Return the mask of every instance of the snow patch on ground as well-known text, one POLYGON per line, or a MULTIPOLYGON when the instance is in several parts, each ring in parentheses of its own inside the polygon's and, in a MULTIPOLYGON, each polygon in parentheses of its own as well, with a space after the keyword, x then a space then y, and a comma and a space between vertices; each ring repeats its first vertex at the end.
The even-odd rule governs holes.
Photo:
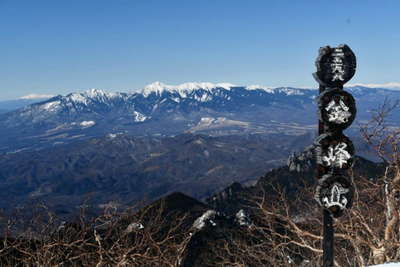
POLYGON ((196 123, 198 124, 189 130, 192 131, 197 131, 210 129, 214 128, 231 127, 235 126, 238 127, 248 127, 251 125, 247 122, 239 121, 235 120, 231 120, 224 117, 213 118, 211 117, 202 117, 198 123, 196 123))
POLYGON ((372 267, 400 267, 400 262, 396 263, 384 263, 384 264, 369 266, 372 267))
POLYGON ((111 133, 107 135, 108 138, 113 139, 117 137, 117 134, 115 134, 111 133))
POLYGON ((42 108, 43 109, 50 112, 53 112, 59 109, 60 105, 60 101, 52 101, 54 102, 49 102, 44 104, 41 106, 42 108))
POLYGON ((249 217, 246 212, 242 209, 238 211, 235 216, 237 218, 235 218, 237 222, 240 226, 251 226, 252 224, 252 223, 249 217))
POLYGON ((137 122, 143 122, 148 119, 148 117, 139 112, 135 111, 134 112, 134 121, 137 122))
POLYGON ((81 127, 85 127, 86 128, 94 126, 96 124, 95 121, 82 121, 80 124, 81 127))
POLYGON ((171 101, 172 100, 177 103, 180 103, 181 99, 178 97, 171 97, 171 101))
POLYGON ((284 87, 286 88, 280 88, 279 91, 285 93, 287 95, 304 95, 304 92, 300 91, 302 90, 290 88, 284 87))
POLYGON ((209 126, 217 119, 210 117, 202 117, 199 122, 198 126, 209 126))
POLYGON ((209 222, 212 226, 216 226, 216 223, 212 220, 214 219, 216 215, 216 211, 212 210, 207 210, 203 215, 196 219, 194 223, 193 224, 193 228, 200 230, 205 227, 207 222, 209 222))
POLYGON ((197 96, 197 94, 194 98, 194 99, 200 102, 204 102, 211 101, 212 99, 212 95, 211 95, 208 93, 204 93, 200 96, 197 96))
POLYGON ((138 230, 144 229, 144 225, 140 223, 136 222, 132 222, 134 223, 130 223, 125 230, 125 233, 130 233, 135 231, 138 230))

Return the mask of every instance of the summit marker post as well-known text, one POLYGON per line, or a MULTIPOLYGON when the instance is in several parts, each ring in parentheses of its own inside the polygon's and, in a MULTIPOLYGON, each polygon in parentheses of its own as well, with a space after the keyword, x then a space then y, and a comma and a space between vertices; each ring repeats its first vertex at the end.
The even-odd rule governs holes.
POLYGON ((347 171, 353 165, 354 149, 352 141, 343 134, 343 130, 350 126, 354 120, 356 115, 356 108, 355 101, 352 95, 343 90, 343 85, 347 82, 354 76, 356 68, 356 58, 352 50, 346 45, 340 45, 336 47, 325 46, 320 48, 316 62, 317 72, 313 73, 314 77, 319 84, 318 111, 319 117, 319 135, 315 142, 316 148, 317 166, 316 177, 318 181, 315 193, 315 199, 323 209, 323 267, 334 267, 334 218, 340 217, 343 213, 345 209, 351 208, 354 189, 350 178, 347 171))

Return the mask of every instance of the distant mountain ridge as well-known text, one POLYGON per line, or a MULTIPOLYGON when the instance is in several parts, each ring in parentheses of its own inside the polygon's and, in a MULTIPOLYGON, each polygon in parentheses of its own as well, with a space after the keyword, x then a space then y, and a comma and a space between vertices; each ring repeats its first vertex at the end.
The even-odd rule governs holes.
MULTIPOLYGON (((314 129, 316 124, 316 104, 317 90, 285 87, 273 88, 258 86, 238 86, 226 83, 215 84, 209 83, 188 83, 176 86, 171 86, 157 82, 145 87, 142 92, 124 93, 111 93, 96 89, 92 89, 81 93, 72 93, 65 96, 59 95, 41 102, 35 103, 13 111, 0 114, 0 126, 3 130, 0 134, 0 152, 9 152, 30 149, 36 149, 109 134, 127 133, 138 136, 153 135, 174 135, 186 132, 201 133, 212 135, 223 135, 257 133, 277 133, 282 132, 298 135, 314 129)), ((400 91, 356 86, 347 89, 356 97, 359 112, 357 118, 364 121, 370 116, 369 111, 377 107, 385 98, 400 99, 400 91)), ((400 115, 394 121, 400 123, 400 115)))
MULTIPOLYGON (((153 199, 176 190, 201 198, 205 197, 235 181, 248 184, 271 168, 283 165, 289 154, 311 144, 316 134, 317 109, 315 101, 318 91, 309 89, 240 87, 223 84, 218 87, 208 84, 190 84, 179 88, 171 87, 164 88, 158 83, 140 93, 109 93, 94 89, 84 92, 59 96, 0 115, 0 186, 3 190, 2 198, 16 204, 36 199, 49 201, 62 211, 70 212, 86 194, 95 196, 97 204, 105 204, 111 197, 120 198, 126 203, 138 201, 146 195, 153 199)), ((357 117, 360 123, 368 119, 370 110, 375 109, 386 99, 400 99, 400 91, 354 87, 347 89, 356 97, 358 110, 357 117)), ((396 113, 391 122, 400 126, 400 114, 396 113)), ((298 161, 293 161, 289 169, 298 170, 298 161)))
POLYGON ((118 200, 121 204, 135 203, 144 199, 153 200, 171 192, 180 191, 197 198, 201 199, 227 186, 233 181, 243 182, 254 181, 268 170, 283 165, 290 152, 302 149, 304 144, 312 142, 313 136, 309 135, 303 136, 270 135, 228 136, 212 137, 204 135, 183 134, 173 137, 136 137, 124 135, 103 137, 38 151, 28 151, 0 155, 0 199, 5 200, 0 205, 0 209, 6 209, 20 204, 24 205, 36 201, 43 201, 60 213, 74 212, 83 199, 90 196, 90 202, 99 205, 118 200))
POLYGON ((52 97, 42 97, 40 98, 21 98, 17 99, 7 100, 0 101, 0 110, 2 110, 4 112, 9 112, 17 109, 22 108, 31 104, 44 101, 52 97))

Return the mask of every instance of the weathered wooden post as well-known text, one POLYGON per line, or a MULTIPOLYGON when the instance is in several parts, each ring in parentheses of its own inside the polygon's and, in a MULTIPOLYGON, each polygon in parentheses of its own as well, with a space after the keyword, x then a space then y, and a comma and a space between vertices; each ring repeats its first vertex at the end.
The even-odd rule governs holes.
POLYGON ((320 48, 318 57, 316 61, 317 72, 312 74, 319 84, 319 96, 318 100, 319 118, 319 135, 315 142, 316 146, 317 168, 316 178, 318 179, 318 183, 315 194, 315 198, 319 204, 323 207, 323 267, 333 267, 334 263, 334 236, 333 217, 340 217, 344 210, 351 207, 354 189, 347 171, 352 166, 354 154, 354 148, 351 140, 343 134, 343 130, 351 125, 355 118, 356 112, 355 101, 351 94, 343 90, 343 85, 347 82, 354 76, 356 68, 356 57, 350 48, 346 45, 340 45, 332 48, 328 46, 320 48))

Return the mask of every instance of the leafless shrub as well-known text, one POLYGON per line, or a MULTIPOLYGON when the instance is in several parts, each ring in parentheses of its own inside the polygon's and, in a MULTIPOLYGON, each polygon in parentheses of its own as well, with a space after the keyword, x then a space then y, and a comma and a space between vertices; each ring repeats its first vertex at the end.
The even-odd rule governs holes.
POLYGON ((7 266, 176 266, 177 257, 185 244, 188 235, 182 228, 185 218, 185 214, 166 214, 163 204, 157 207, 150 207, 136 214, 125 212, 117 212, 106 207, 101 215, 93 219, 88 220, 83 216, 86 212, 82 211, 78 221, 74 223, 60 223, 56 216, 47 210, 45 206, 41 206, 41 213, 37 212, 33 218, 27 222, 16 219, 8 221, 3 230, 3 236, 0 248, 0 266, 7 266), (17 236, 13 236, 17 228, 20 232, 17 236), (47 216, 45 220, 42 216, 47 216))
MULTIPOLYGON (((373 148, 384 163, 386 173, 381 177, 355 177, 351 171, 355 186, 355 195, 352 209, 346 211, 343 217, 335 220, 335 266, 362 266, 400 260, 400 223, 399 219, 400 201, 400 128, 391 126, 387 121, 387 116, 398 108, 399 102, 391 103, 386 100, 383 105, 376 110, 371 121, 361 126, 361 133, 364 139, 373 148)), ((219 266, 321 266, 322 250, 322 212, 313 199, 313 187, 304 187, 296 197, 286 195, 283 189, 275 187, 272 184, 268 186, 274 190, 273 198, 264 192, 261 196, 254 196, 252 208, 255 212, 255 223, 251 228, 243 229, 244 233, 235 239, 222 241, 218 244, 219 266)))

